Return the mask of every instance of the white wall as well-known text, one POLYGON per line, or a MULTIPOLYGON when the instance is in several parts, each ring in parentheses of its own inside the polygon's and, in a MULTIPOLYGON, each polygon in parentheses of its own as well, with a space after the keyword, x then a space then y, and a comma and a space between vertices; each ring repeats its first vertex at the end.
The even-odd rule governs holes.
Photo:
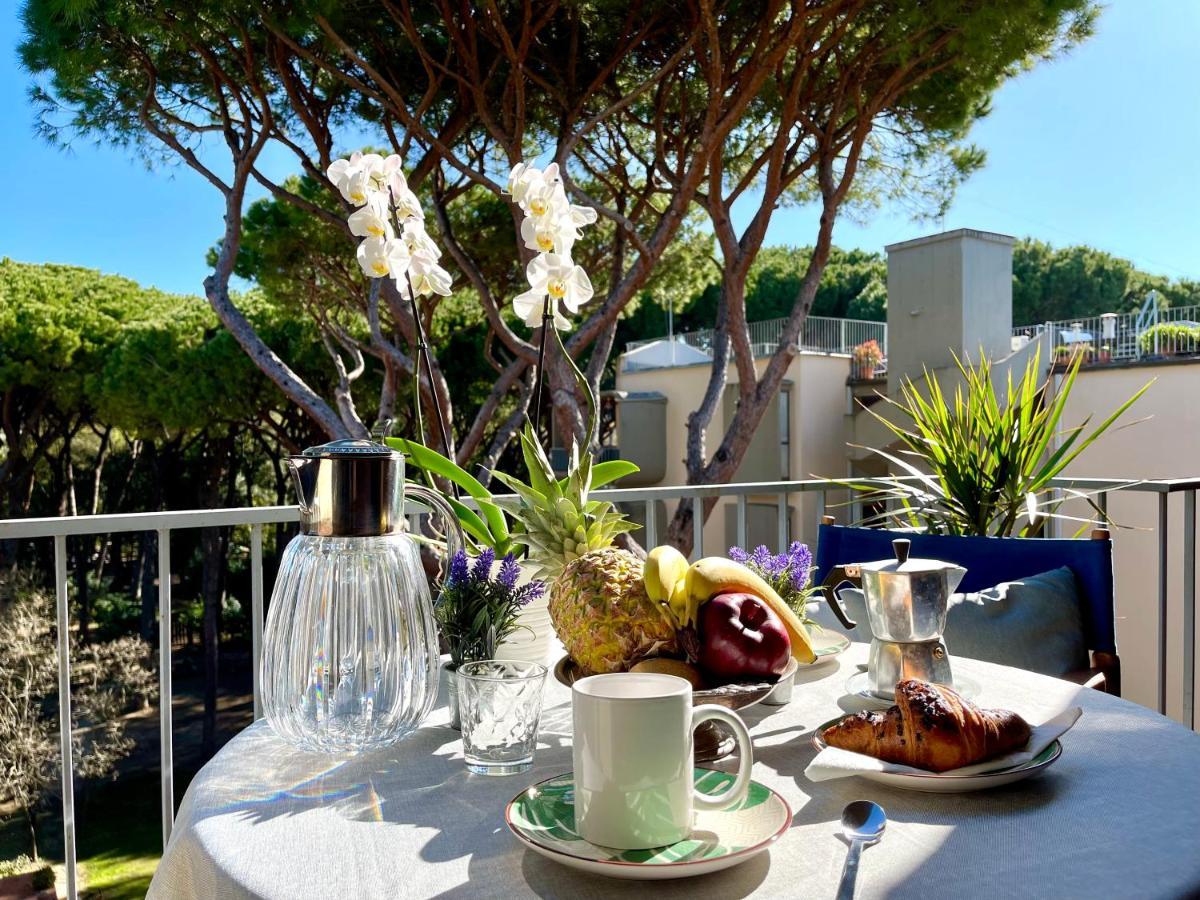
MULTIPOLYGON (((849 359, 844 355, 803 352, 794 358, 785 378, 791 382, 791 479, 844 477, 847 471, 843 420, 846 410, 846 379, 849 373, 849 359)), ((710 366, 698 365, 628 372, 618 371, 616 387, 620 391, 656 391, 666 396, 666 473, 661 485, 686 485, 687 419, 701 401, 708 381, 710 366)), ((790 525, 792 536, 814 544, 821 503, 815 495, 792 495, 789 503, 794 507, 790 525)), ((733 500, 721 501, 706 520, 704 531, 705 553, 724 553, 737 535, 726 533, 723 504, 734 504, 733 500)), ((726 424, 720 403, 706 434, 706 450, 711 454, 722 437, 726 424)), ((833 507, 844 500, 844 492, 832 492, 829 498, 830 514, 838 514, 841 510, 833 507)), ((744 481, 778 481, 778 472, 764 472, 759 476, 745 476, 744 481)), ((726 376, 732 385, 738 378, 732 365, 726 376)), ((760 376, 768 360, 755 361, 760 376)), ((775 503, 775 496, 749 499, 775 503)), ((675 510, 670 504, 668 516, 675 510)))
MULTIPOLYGON (((1154 383, 1122 420, 1132 424, 1109 431, 1079 457, 1066 474, 1079 477, 1119 477, 1131 480, 1181 478, 1200 474, 1200 360, 1174 364, 1082 369, 1067 404, 1065 425, 1077 425, 1090 414, 1095 425, 1152 378, 1154 383)), ((1158 643, 1158 508, 1156 495, 1122 492, 1110 494, 1109 513, 1119 527, 1113 533, 1118 649, 1122 662, 1124 696, 1154 709, 1157 703, 1158 643)), ((1180 719, 1182 691, 1182 494, 1169 499, 1168 558, 1169 583, 1167 697, 1169 714, 1180 719)))

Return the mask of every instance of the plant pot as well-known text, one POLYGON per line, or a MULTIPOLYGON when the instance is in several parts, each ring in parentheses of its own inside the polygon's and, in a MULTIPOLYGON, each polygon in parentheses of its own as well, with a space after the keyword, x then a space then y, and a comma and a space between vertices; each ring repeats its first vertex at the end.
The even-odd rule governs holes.
POLYGON ((447 692, 447 703, 449 711, 449 725, 452 729, 461 731, 461 722, 458 695, 458 683, 456 670, 450 662, 442 665, 442 670, 447 692))
MULTIPOLYGON (((543 593, 542 597, 530 603, 517 615, 517 630, 498 646, 495 654, 498 659, 536 663, 546 665, 554 640, 554 631, 549 617, 547 593, 543 593)), ((533 580, 531 571, 522 565, 518 584, 525 584, 533 580)))

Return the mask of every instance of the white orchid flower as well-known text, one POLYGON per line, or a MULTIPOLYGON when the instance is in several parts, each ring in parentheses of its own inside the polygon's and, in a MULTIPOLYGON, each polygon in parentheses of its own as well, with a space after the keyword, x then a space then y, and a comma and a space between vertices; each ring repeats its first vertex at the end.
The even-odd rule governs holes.
POLYGON ((351 168, 357 168, 362 156, 362 152, 355 152, 348 158, 335 160, 328 168, 326 173, 328 178, 333 184, 341 189, 340 185, 347 176, 348 172, 351 168))
POLYGON ((535 327, 539 324, 544 302, 548 295, 554 318, 554 327, 562 329, 570 324, 560 313, 558 307, 559 302, 572 313, 578 313, 580 308, 593 296, 594 291, 586 272, 567 257, 561 255, 546 253, 535 257, 527 266, 527 277, 531 286, 529 290, 515 297, 513 301, 514 310, 528 326, 535 327))
POLYGON ((327 170, 327 176, 347 202, 357 205, 361 205, 366 202, 367 185, 365 172, 362 166, 363 153, 356 152, 347 159, 340 159, 333 162, 327 170))
POLYGON ((414 257, 419 253, 430 255, 435 260, 439 259, 441 255, 440 249, 425 230, 423 220, 416 218, 409 218, 404 223, 401 237, 408 247, 410 252, 414 257))
POLYGON ((408 278, 414 292, 419 296, 427 296, 434 293, 443 296, 450 296, 452 279, 449 273, 437 263, 437 257, 424 251, 418 251, 411 256, 411 263, 408 269, 408 278))
POLYGON ((564 257, 569 256, 574 243, 579 234, 572 217, 569 213, 553 213, 542 217, 526 217, 522 222, 520 234, 526 248, 543 253, 553 253, 564 257))
MULTIPOLYGON (((388 182, 396 212, 397 217, 401 222, 414 218, 424 220, 424 215, 419 200, 415 194, 408 186, 403 173, 398 166, 388 174, 388 182)), ((395 157, 398 162, 400 157, 395 157)))
POLYGON ((543 170, 520 163, 515 166, 510 174, 508 189, 513 198, 528 214, 541 216, 545 214, 550 208, 556 189, 561 190, 561 180, 557 163, 552 163, 543 170))
POLYGON ((597 221, 598 215, 595 209, 578 205, 570 204, 570 216, 575 226, 580 227, 587 225, 593 224, 597 221))
POLYGON ((387 189, 391 173, 399 169, 402 160, 397 154, 385 158, 378 154, 356 152, 347 159, 334 161, 325 173, 338 189, 346 201, 357 206, 363 206, 374 195, 387 189))
POLYGON ((393 238, 393 233, 385 197, 380 194, 374 194, 369 197, 365 205, 350 215, 348 219, 348 224, 352 234, 361 237, 372 237, 393 238))
POLYGON ((357 259, 364 273, 370 277, 382 277, 390 275, 394 278, 400 279, 409 268, 411 257, 408 247, 402 239, 371 236, 362 241, 357 248, 357 259))

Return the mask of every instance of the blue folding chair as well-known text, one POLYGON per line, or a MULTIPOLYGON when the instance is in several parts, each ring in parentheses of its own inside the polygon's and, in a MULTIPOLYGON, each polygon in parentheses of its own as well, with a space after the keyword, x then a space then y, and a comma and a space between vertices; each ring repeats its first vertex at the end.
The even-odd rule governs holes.
POLYGON ((1091 540, 933 535, 834 525, 828 516, 819 529, 813 584, 822 585, 833 567, 893 557, 892 541, 899 536, 911 540, 911 556, 937 559, 962 566, 968 570, 957 590, 966 594, 1066 566, 1073 572, 1079 590, 1084 634, 1092 668, 1065 676, 1072 680, 1119 696, 1120 692, 1120 662, 1116 652, 1112 542, 1108 530, 1095 529, 1091 540))

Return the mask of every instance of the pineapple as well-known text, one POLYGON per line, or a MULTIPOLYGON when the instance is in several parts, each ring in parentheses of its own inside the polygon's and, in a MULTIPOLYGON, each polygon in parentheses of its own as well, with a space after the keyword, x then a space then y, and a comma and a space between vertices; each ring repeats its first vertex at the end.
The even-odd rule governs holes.
POLYGON ((626 671, 642 658, 676 652, 675 629, 663 613, 660 605, 652 602, 647 595, 642 576, 643 562, 630 551, 611 547, 587 552, 567 564, 549 591, 549 612, 556 631, 572 658, 586 674, 626 671))
POLYGON ((641 559, 612 545, 615 537, 636 527, 608 501, 589 500, 589 491, 638 469, 630 462, 612 461, 593 465, 590 451, 598 426, 595 400, 587 382, 563 349, 589 406, 590 425, 584 454, 573 444, 567 478, 558 480, 530 425, 518 436, 529 478, 528 484, 498 471, 492 474, 517 495, 501 504, 518 526, 512 537, 528 549, 528 564, 536 571, 534 576, 547 582, 549 613, 556 632, 574 661, 588 674, 625 670, 649 654, 675 652, 675 631, 659 605, 646 596, 641 559))
MULTIPOLYGON (((529 485, 498 471, 493 475, 518 495, 503 506, 519 526, 512 539, 528 548, 528 562, 538 578, 548 582, 548 610, 556 632, 569 654, 586 674, 624 671, 645 656, 676 652, 675 629, 658 604, 652 602, 645 591, 642 561, 628 551, 612 546, 615 536, 635 528, 610 502, 587 499, 593 480, 593 467, 589 453, 581 456, 575 446, 567 479, 558 480, 530 428, 526 428, 519 438, 529 475, 529 485)), ((604 483, 630 471, 630 463, 605 463, 597 482, 604 483)))
MULTIPOLYGON (((577 445, 573 446, 568 478, 559 481, 556 477, 544 452, 528 427, 518 436, 529 475, 529 485, 500 472, 493 472, 494 477, 516 493, 518 497, 502 506, 519 525, 513 540, 528 547, 528 562, 535 570, 535 577, 550 583, 561 574, 568 563, 591 550, 611 548, 616 535, 630 531, 635 527, 607 501, 589 501, 593 468, 590 454, 585 454, 581 460, 577 445)), ((615 477, 628 471, 631 465, 624 462, 615 477)))

